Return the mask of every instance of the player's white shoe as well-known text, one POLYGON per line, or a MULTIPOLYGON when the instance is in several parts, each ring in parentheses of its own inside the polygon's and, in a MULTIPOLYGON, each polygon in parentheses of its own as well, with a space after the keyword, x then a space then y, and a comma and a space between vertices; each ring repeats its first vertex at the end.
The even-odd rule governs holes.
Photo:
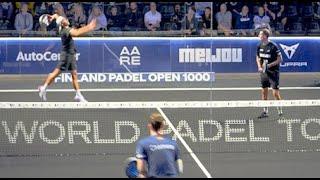
POLYGON ((80 102, 89 102, 81 95, 76 95, 74 98, 75 101, 80 102))
POLYGON ((38 89, 39 93, 39 97, 44 101, 47 101, 46 93, 46 89, 42 86, 39 86, 38 89))

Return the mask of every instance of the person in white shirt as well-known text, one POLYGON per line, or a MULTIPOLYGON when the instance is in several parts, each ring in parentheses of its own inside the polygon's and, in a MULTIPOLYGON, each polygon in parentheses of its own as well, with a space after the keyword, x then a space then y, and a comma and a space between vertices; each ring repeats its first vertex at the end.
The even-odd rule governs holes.
POLYGON ((266 29, 271 30, 270 24, 270 20, 271 21, 269 16, 267 15, 266 15, 264 7, 260 6, 258 11, 258 15, 255 15, 253 19, 254 25, 254 29, 256 30, 268 28, 266 29))
POLYGON ((105 15, 102 10, 101 10, 99 6, 95 5, 92 8, 91 14, 89 16, 88 21, 88 25, 93 19, 97 19, 97 25, 95 29, 95 31, 100 30, 105 30, 103 29, 107 28, 107 19, 105 15))
POLYGON ((146 14, 145 12, 144 19, 145 27, 149 30, 151 31, 160 30, 161 15, 156 9, 156 4, 155 2, 151 2, 150 5, 150 12, 149 10, 146 14))
POLYGON ((21 33, 24 34, 28 31, 31 31, 33 27, 33 19, 32 15, 28 12, 28 6, 27 4, 23 4, 21 8, 21 12, 20 13, 16 15, 15 20, 15 25, 14 23, 16 30, 23 32, 21 33))

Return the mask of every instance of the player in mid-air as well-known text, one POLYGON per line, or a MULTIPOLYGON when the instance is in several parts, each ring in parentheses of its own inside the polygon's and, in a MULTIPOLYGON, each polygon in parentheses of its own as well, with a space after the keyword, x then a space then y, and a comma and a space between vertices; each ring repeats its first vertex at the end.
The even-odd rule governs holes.
POLYGON ((95 18, 87 25, 78 29, 69 27, 70 24, 67 18, 63 17, 57 10, 55 15, 48 15, 48 21, 51 23, 55 18, 58 28, 59 26, 59 35, 61 36, 62 48, 60 56, 60 61, 52 73, 49 74, 45 81, 43 85, 38 87, 40 97, 43 101, 47 101, 46 92, 47 88, 59 74, 63 71, 71 71, 72 78, 72 82, 73 86, 76 91, 75 100, 81 102, 88 102, 83 96, 80 91, 80 87, 78 81, 77 74, 76 57, 75 59, 76 51, 73 38, 85 34, 94 30, 97 23, 95 18))
MULTIPOLYGON (((270 35, 270 31, 268 29, 264 29, 259 32, 259 37, 261 41, 257 48, 257 54, 256 61, 258 68, 258 70, 260 73, 262 89, 261 93, 262 97, 262 100, 267 100, 268 98, 268 88, 271 86, 273 90, 273 95, 276 100, 281 100, 281 98, 279 90, 279 80, 280 74, 279 70, 280 64, 282 60, 281 52, 280 51, 276 44, 268 39, 270 35)), ((263 118, 268 117, 268 109, 266 106, 261 114, 258 118, 263 118)), ((281 107, 277 107, 278 113, 280 117, 283 113, 281 107)))
POLYGON ((180 155, 180 151, 178 146, 176 142, 169 137, 167 137, 163 134, 164 124, 164 120, 160 113, 152 113, 149 120, 148 127, 150 135, 149 136, 138 141, 136 149, 137 168, 139 173, 138 177, 157 178, 176 177, 183 172, 183 164, 180 155), (148 168, 146 171, 146 166, 146 162, 148 168))

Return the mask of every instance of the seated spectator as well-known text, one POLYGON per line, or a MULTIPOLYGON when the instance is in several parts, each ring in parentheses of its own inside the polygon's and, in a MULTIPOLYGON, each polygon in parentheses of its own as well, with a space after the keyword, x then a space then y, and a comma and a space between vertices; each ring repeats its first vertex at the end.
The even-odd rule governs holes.
POLYGON ((205 9, 206 7, 210 7, 211 6, 211 2, 195 2, 196 13, 196 17, 202 17, 203 14, 204 16, 205 9))
POLYGON ((160 30, 161 16, 161 15, 156 9, 156 4, 155 2, 151 2, 150 5, 150 11, 147 12, 144 16, 144 23, 147 30, 151 31, 160 30))
POLYGON ((9 21, 11 20, 13 12, 13 6, 11 2, 1 2, 0 5, 0 20, 9 21))
POLYGON ((236 18, 236 24, 235 29, 240 29, 242 35, 247 35, 247 33, 248 33, 253 36, 254 35, 253 31, 251 31, 249 30, 253 28, 253 18, 250 13, 249 15, 249 10, 248 6, 244 5, 242 8, 241 12, 239 14, 236 18))
POLYGON ((107 26, 107 19, 105 15, 102 11, 100 7, 95 5, 95 6, 92 7, 92 10, 89 16, 88 21, 88 25, 92 20, 93 18, 97 18, 97 25, 95 29, 95 31, 100 30, 105 30, 107 26))
POLYGON ((112 6, 111 9, 111 13, 108 17, 108 24, 107 26, 108 30, 113 31, 121 31, 123 27, 123 17, 118 14, 118 10, 116 6, 112 6))
POLYGON ((135 31, 140 30, 143 26, 143 16, 141 12, 139 10, 138 12, 137 3, 135 2, 130 2, 130 7, 125 19, 126 20, 124 29, 128 31, 135 31))
POLYGON ((35 5, 35 17, 39 17, 38 18, 43 14, 52 14, 53 10, 53 6, 47 2, 36 2, 35 5))
POLYGON ((236 18, 240 13, 242 9, 243 5, 243 3, 241 2, 227 2, 226 5, 227 5, 227 9, 230 10, 231 14, 232 12, 232 27, 235 27, 236 22, 236 18))
POLYGON ((75 4, 73 8, 74 8, 74 12, 72 13, 74 13, 71 18, 70 21, 71 26, 77 28, 79 28, 85 26, 87 21, 87 18, 84 12, 83 8, 81 4, 75 4))
POLYGON ((275 12, 279 12, 281 7, 280 8, 281 4, 280 2, 265 2, 264 5, 265 6, 268 8, 265 8, 266 12, 269 11, 275 13, 275 12), (266 10, 267 9, 269 10, 266 10))
POLYGON ((15 2, 16 12, 17 13, 19 13, 22 6, 22 4, 27 4, 28 8, 28 9, 27 11, 31 13, 33 17, 35 14, 35 2, 15 2))
POLYGON ((80 3, 70 2, 65 2, 63 3, 62 4, 62 5, 64 8, 66 12, 65 13, 68 19, 71 19, 72 18, 74 14, 75 8, 76 5, 80 3))
POLYGON ((0 25, 1 29, 7 29, 11 28, 11 24, 13 12, 13 6, 11 2, 1 2, 0 5, 0 25))
POLYGON ((252 12, 252 15, 258 14, 259 8, 259 7, 263 5, 263 3, 259 1, 251 1, 247 3, 248 9, 249 7, 251 14, 252 12))
POLYGON ((290 31, 288 30, 293 30, 293 23, 297 22, 298 16, 298 5, 296 1, 289 1, 291 2, 287 2, 286 1, 285 6, 287 10, 286 9, 287 14, 286 12, 287 21, 286 23, 285 30, 290 31))
POLYGON ((24 34, 28 31, 31 31, 33 27, 33 18, 31 14, 32 13, 27 12, 28 10, 28 5, 26 4, 22 4, 21 7, 21 12, 16 15, 15 20, 15 29, 22 32, 22 34, 24 34))
POLYGON ((56 13, 66 18, 67 18, 66 13, 65 15, 64 6, 63 8, 62 4, 58 3, 55 3, 53 6, 54 10, 54 13, 56 13))
POLYGON ((195 16, 196 10, 194 6, 190 6, 188 9, 188 13, 185 16, 182 22, 182 28, 183 32, 187 35, 195 35, 199 34, 199 23, 196 17, 195 16))
POLYGON ((310 29, 314 14, 314 8, 312 2, 302 2, 300 5, 300 6, 302 10, 301 14, 303 25, 303 29, 306 31, 310 29))
MULTIPOLYGON (((285 8, 284 4, 280 4, 279 2, 268 2, 264 4, 264 8, 265 10, 272 18, 271 26, 276 27, 277 23, 281 23, 283 27, 286 25, 287 19, 286 15, 285 8)), ((275 30, 277 30, 276 28, 275 30)))
POLYGON ((202 16, 202 23, 201 21, 202 27, 202 31, 199 33, 202 35, 209 35, 212 29, 216 30, 217 28, 217 23, 215 19, 216 18, 212 18, 212 11, 210 7, 206 7, 205 9, 205 13, 202 16))
POLYGON ((260 6, 258 11, 258 15, 255 15, 253 19, 254 24, 253 27, 254 25, 254 30, 257 30, 266 28, 270 30, 271 30, 270 21, 270 17, 267 15, 266 14, 263 6, 260 6))
POLYGON ((174 30, 181 30, 181 23, 184 16, 182 12, 181 13, 181 8, 180 4, 176 4, 174 9, 174 13, 171 15, 170 19, 171 25, 171 29, 174 30))
POLYGON ((225 34, 223 35, 229 36, 231 32, 232 24, 232 15, 230 11, 227 11, 227 7, 225 3, 222 3, 220 6, 220 10, 216 15, 216 19, 218 23, 218 28, 217 26, 218 31, 221 31, 225 34))
POLYGON ((90 13, 90 12, 92 5, 93 7, 92 2, 82 2, 82 4, 84 11, 85 15, 88 17, 90 13))

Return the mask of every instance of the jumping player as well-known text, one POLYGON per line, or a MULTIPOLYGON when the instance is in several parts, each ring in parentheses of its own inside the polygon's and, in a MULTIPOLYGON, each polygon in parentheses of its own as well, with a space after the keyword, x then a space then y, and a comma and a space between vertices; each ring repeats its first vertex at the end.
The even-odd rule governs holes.
POLYGON ((38 87, 40 97, 43 101, 47 101, 46 92, 47 88, 59 74, 63 71, 71 71, 73 88, 75 89, 76 93, 74 100, 81 102, 88 102, 83 96, 80 91, 80 87, 78 81, 77 74, 76 57, 75 59, 76 51, 73 38, 85 34, 94 30, 97 24, 96 19, 93 20, 87 25, 78 29, 69 27, 70 23, 69 23, 68 19, 63 16, 57 10, 56 13, 48 17, 49 21, 51 22, 55 19, 57 24, 59 28, 59 35, 61 36, 62 48, 60 56, 60 61, 52 73, 49 74, 45 81, 43 85, 38 87))

